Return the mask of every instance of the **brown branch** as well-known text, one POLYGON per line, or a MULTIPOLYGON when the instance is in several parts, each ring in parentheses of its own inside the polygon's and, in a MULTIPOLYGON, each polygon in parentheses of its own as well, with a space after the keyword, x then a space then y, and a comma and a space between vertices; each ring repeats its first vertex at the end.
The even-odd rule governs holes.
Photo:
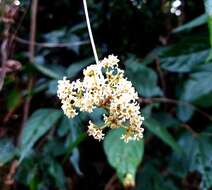
MULTIPOLYGON (((85 41, 80 41, 76 42, 69 44, 71 43, 46 43, 36 42, 33 44, 37 47, 46 48, 64 48, 77 46, 89 44, 89 41, 87 40, 83 40, 85 41)), ((31 43, 27 40, 23 39, 19 37, 15 37, 14 39, 19 43, 27 45, 28 45, 31 43)))
POLYGON ((35 47, 36 28, 37 14, 37 12, 38 0, 33 0, 32 3, 31 11, 32 11, 31 21, 30 34, 29 52, 29 58, 31 63, 35 62, 34 61, 35 47))
POLYGON ((31 95, 31 91, 33 86, 34 80, 32 77, 30 77, 28 85, 28 90, 27 88, 28 94, 26 98, 26 100, 24 104, 23 113, 24 113, 23 115, 22 124, 22 128, 23 128, 25 124, 29 114, 29 112, 31 101, 31 97, 32 99, 31 95))
POLYGON ((1 63, 2 65, 0 73, 0 91, 1 91, 3 87, 4 81, 6 74, 7 70, 6 72, 7 67, 6 69, 6 65, 8 58, 8 43, 9 39, 8 39, 10 27, 10 22, 6 23, 5 24, 4 35, 4 39, 1 45, 1 63))
POLYGON ((114 174, 107 183, 104 190, 113 190, 114 189, 113 186, 114 182, 118 179, 117 178, 116 174, 114 174))
POLYGON ((182 124, 181 126, 187 130, 192 133, 193 137, 198 137, 199 135, 197 132, 192 129, 192 127, 187 124, 182 124))
POLYGON ((0 91, 1 91, 3 87, 4 81, 6 74, 6 63, 8 58, 7 51, 7 47, 8 41, 6 38, 2 43, 1 48, 1 52, 2 60, 1 58, 2 65, 0 73, 0 91))
POLYGON ((156 102, 167 103, 171 104, 184 105, 189 107, 193 109, 197 112, 201 114, 201 115, 205 117, 211 121, 212 121, 212 116, 208 114, 202 110, 188 102, 186 102, 179 100, 171 99, 163 97, 158 97, 160 98, 142 98, 141 97, 140 102, 147 103, 147 104, 156 102))
POLYGON ((14 177, 18 166, 19 164, 17 160, 14 160, 11 165, 10 168, 9 172, 4 181, 5 185, 9 186, 13 185, 14 181, 14 177))
MULTIPOLYGON (((29 57, 30 63, 32 63, 34 62, 35 48, 35 43, 36 31, 37 13, 38 0, 33 0, 32 2, 31 9, 32 13, 31 18, 30 35, 29 52, 29 57)), ((24 128, 29 114, 30 107, 32 96, 31 98, 31 93, 33 86, 34 80, 33 76, 30 76, 27 91, 28 89, 28 95, 24 104, 23 116, 22 123, 20 131, 20 134, 21 134, 24 128)), ((20 139, 21 135, 20 136, 19 134, 18 144, 20 144, 20 139)))
POLYGON ((161 84, 164 94, 166 94, 166 84, 164 74, 161 69, 160 65, 160 61, 158 57, 156 60, 156 68, 158 72, 161 83, 161 84))
MULTIPOLYGON (((16 43, 14 43, 14 39, 20 29, 25 18, 27 14, 30 7, 30 3, 29 2, 23 12, 23 14, 18 21, 17 24, 15 23, 16 24, 15 29, 11 34, 10 37, 11 41, 10 39, 9 48, 11 49, 10 51, 10 55, 12 58, 15 50, 15 47, 16 43)), ((18 8, 21 10, 19 6, 15 6, 18 8)))

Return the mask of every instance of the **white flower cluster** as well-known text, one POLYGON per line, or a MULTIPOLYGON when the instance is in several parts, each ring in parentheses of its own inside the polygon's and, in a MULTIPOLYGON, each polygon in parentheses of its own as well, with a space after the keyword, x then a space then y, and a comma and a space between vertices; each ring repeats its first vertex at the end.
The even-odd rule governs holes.
POLYGON ((77 80, 72 83, 64 77, 63 80, 58 80, 58 89, 57 94, 62 103, 62 108, 64 112, 69 118, 73 118, 78 114, 77 110, 85 112, 91 112, 97 107, 105 108, 108 112, 108 114, 102 115, 105 123, 103 126, 98 126, 93 123, 89 120, 88 134, 92 136, 98 140, 102 140, 104 137, 103 129, 107 127, 112 128, 125 128, 125 132, 121 138, 126 142, 133 140, 138 140, 142 139, 143 135, 143 128, 141 128, 142 123, 144 119, 140 114, 140 108, 137 102, 138 95, 133 86, 131 82, 127 80, 124 76, 124 71, 118 68, 118 63, 119 61, 116 56, 110 55, 109 54, 109 58, 105 58, 99 63, 88 66, 83 72, 84 76, 83 80, 77 80))

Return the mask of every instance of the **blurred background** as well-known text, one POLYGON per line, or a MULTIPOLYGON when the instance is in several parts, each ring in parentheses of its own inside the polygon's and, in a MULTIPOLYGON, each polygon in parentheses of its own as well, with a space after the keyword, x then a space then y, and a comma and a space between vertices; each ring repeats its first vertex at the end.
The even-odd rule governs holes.
POLYGON ((70 120, 62 112, 60 102, 56 95, 57 87, 57 81, 65 76, 72 80, 82 77, 82 70, 88 65, 95 63, 90 43, 84 14, 82 1, 76 0, 62 0, 58 1, 48 0, 0 0, 0 145, 0 190, 11 190, 114 190, 130 189, 139 190, 212 190, 212 40, 212 0, 87 0, 90 18, 98 53, 101 59, 110 54, 117 55, 120 60, 120 65, 139 93, 140 98, 141 112, 145 119, 144 125, 145 131, 143 141, 125 144, 119 138, 119 130, 108 131, 104 142, 99 142, 87 136, 86 129, 89 119, 100 122, 102 110, 97 108, 92 114, 80 113, 78 117, 70 120))

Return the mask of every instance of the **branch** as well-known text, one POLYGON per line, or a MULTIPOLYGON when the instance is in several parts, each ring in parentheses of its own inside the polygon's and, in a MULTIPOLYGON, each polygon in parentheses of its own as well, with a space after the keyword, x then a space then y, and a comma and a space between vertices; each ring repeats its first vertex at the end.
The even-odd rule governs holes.
POLYGON ((4 37, 3 41, 1 45, 1 63, 2 65, 0 73, 0 91, 2 90, 4 82, 5 76, 6 76, 7 68, 6 66, 8 58, 8 47, 9 37, 8 39, 11 23, 12 22, 5 22, 4 29, 4 37))
MULTIPOLYGON (((30 35, 29 52, 29 57, 30 63, 32 63, 34 62, 35 48, 35 44, 36 28, 37 16, 37 12, 38 0, 33 0, 32 2, 31 9, 32 13, 31 18, 30 35)), ((24 106, 22 124, 21 126, 20 133, 21 134, 25 126, 25 124, 27 120, 29 112, 31 101, 32 98, 30 93, 32 90, 34 81, 33 76, 30 76, 27 91, 28 89, 28 95, 25 102, 24 106)), ((20 144, 20 139, 21 135, 19 135, 18 144, 20 144)))
MULTIPOLYGON (((90 42, 87 40, 83 40, 85 41, 80 41, 76 42, 69 44, 71 43, 48 43, 34 42, 34 44, 36 47, 47 48, 62 48, 71 47, 83 45, 87 44, 90 42)), ((23 39, 19 37, 15 37, 14 39, 18 42, 22 44, 29 45, 30 43, 30 41, 23 39)))
POLYGON ((212 121, 212 116, 208 114, 202 110, 195 106, 190 103, 178 100, 172 99, 161 97, 157 98, 142 98, 141 97, 140 102, 149 103, 147 104, 157 102, 165 103, 174 104, 180 105, 179 104, 187 106, 194 109, 196 111, 211 121, 212 121))
POLYGON ((1 59, 2 65, 0 73, 0 91, 1 91, 3 87, 4 81, 6 74, 6 64, 8 57, 7 48, 8 40, 7 38, 2 42, 1 49, 1 54, 2 58, 1 59))
POLYGON ((107 183, 104 189, 105 190, 110 190, 114 189, 113 186, 114 182, 118 179, 117 178, 116 174, 114 174, 107 183))
POLYGON ((31 63, 35 62, 34 61, 35 47, 35 43, 36 29, 37 13, 38 0, 33 0, 32 3, 32 9, 31 7, 32 11, 31 22, 30 33, 30 37, 29 52, 29 58, 31 63))
POLYGON ((164 74, 161 69, 160 65, 160 61, 159 58, 156 58, 156 68, 158 72, 160 78, 161 84, 164 94, 166 94, 166 84, 164 74))

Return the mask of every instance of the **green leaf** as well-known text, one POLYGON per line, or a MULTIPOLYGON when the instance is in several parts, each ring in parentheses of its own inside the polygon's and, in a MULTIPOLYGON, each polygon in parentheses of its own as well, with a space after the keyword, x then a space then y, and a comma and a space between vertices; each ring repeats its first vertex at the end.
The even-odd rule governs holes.
POLYGON ((35 157, 35 155, 31 155, 31 156, 25 159, 19 166, 17 170, 16 176, 16 180, 20 181, 18 182, 20 183, 30 187, 30 190, 32 189, 36 189, 36 188, 38 185, 39 181, 37 181, 38 179, 38 161, 35 157))
POLYGON ((162 68, 171 72, 178 72, 182 73, 187 72, 191 72, 192 70, 193 69, 199 65, 205 62, 208 56, 209 52, 209 50, 203 50, 205 51, 201 51, 193 53, 183 55, 172 57, 161 58, 161 64, 162 68))
POLYGON ((197 100, 203 96, 204 96, 212 92, 212 87, 211 83, 212 79, 212 64, 206 64, 208 65, 204 65, 198 68, 197 72, 193 73, 190 78, 185 84, 184 89, 181 96, 181 100, 187 101, 189 102, 193 102, 196 100, 197 100))
POLYGON ((70 161, 72 164, 77 174, 81 176, 82 174, 83 176, 83 174, 80 169, 79 165, 80 157, 79 149, 78 148, 74 148, 72 152, 72 155, 70 157, 70 161))
POLYGON ((195 101, 195 105, 203 107, 208 108, 212 106, 212 92, 211 92, 207 94, 202 96, 195 101))
POLYGON ((106 137, 104 141, 104 150, 106 154, 108 160, 110 164, 116 171, 118 176, 123 183, 125 183, 126 177, 130 175, 132 178, 132 183, 134 182, 137 169, 143 157, 144 149, 144 145, 143 140, 139 141, 135 141, 127 143, 120 139, 121 134, 123 133, 123 129, 114 129, 109 132, 106 137))
POLYGON ((178 117, 181 121, 185 122, 189 121, 192 117, 194 113, 194 109, 191 107, 187 105, 178 105, 176 114, 177 114, 178 117))
POLYGON ((89 113, 89 116, 91 120, 95 122, 95 124, 100 126, 104 123, 103 119, 103 115, 107 113, 107 112, 105 109, 101 108, 96 108, 92 111, 94 112, 89 113))
POLYGON ((1 166, 12 160, 16 153, 16 150, 11 140, 12 139, 2 138, 4 139, 0 139, 0 166, 1 166))
POLYGON ((200 26, 207 23, 208 15, 206 14, 202 14, 204 15, 201 15, 194 19, 180 26, 173 30, 173 33, 177 33, 187 31, 200 26))
POLYGON ((72 63, 68 68, 66 72, 67 76, 71 78, 77 77, 75 76, 84 68, 90 64, 94 62, 94 61, 93 57, 90 58, 88 58, 84 60, 77 62, 72 63))
POLYGON ((160 57, 163 58, 170 57, 174 57, 178 56, 191 54, 195 52, 200 52, 206 50, 210 48, 210 45, 208 37, 206 32, 201 32, 197 34, 190 35, 184 38, 180 38, 177 43, 174 44, 167 47, 160 53, 160 57))
POLYGON ((45 65, 33 64, 34 67, 43 74, 51 78, 56 79, 60 79, 61 77, 62 76, 57 73, 57 72, 50 69, 47 64, 45 65))
POLYGON ((46 92, 47 94, 52 95, 56 95, 57 94, 57 90, 58 80, 50 80, 48 83, 48 90, 46 92))
POLYGON ((163 174, 155 167, 154 161, 150 160, 149 162, 145 164, 141 171, 139 171, 137 177, 137 181, 135 190, 143 190, 141 189, 150 190, 176 190, 178 189, 171 180, 170 178, 167 182, 167 180, 163 174))
POLYGON ((78 148, 77 147, 85 138, 86 136, 84 132, 83 134, 80 128, 83 124, 82 123, 82 114, 79 114, 79 116, 71 120, 66 117, 64 117, 62 121, 58 131, 61 136, 62 136, 66 133, 67 135, 68 133, 66 141, 65 146, 67 149, 67 151, 65 155, 64 161, 66 161, 68 157, 78 175, 82 175, 82 172, 80 171, 79 162, 80 157, 78 148), (68 128, 68 132, 67 130, 68 128))
POLYGON ((211 156, 212 152, 212 143, 211 136, 208 136, 203 133, 199 135, 196 138, 189 133, 186 133, 181 136, 179 143, 184 149, 185 155, 182 156, 174 154, 173 157, 175 162, 172 165, 172 169, 174 173, 177 171, 177 168, 180 168, 180 172, 177 173, 181 174, 181 178, 182 177, 189 171, 196 171, 200 172, 202 176, 202 180, 201 189, 210 189, 212 186, 212 168, 211 164, 212 160, 211 156))
POLYGON ((42 56, 37 56, 35 59, 35 63, 33 65, 38 71, 47 76, 54 79, 59 79, 64 76, 64 72, 63 67, 57 65, 53 66, 46 64, 45 63, 44 57, 42 56))
POLYGON ((56 157, 64 155, 66 151, 66 149, 64 145, 64 140, 59 139, 55 137, 56 138, 50 138, 47 143, 46 142, 43 148, 43 154, 45 155, 49 155, 53 157, 56 157))
POLYGON ((157 136, 165 143, 170 146, 173 150, 181 154, 183 152, 180 146, 179 145, 167 130, 165 127, 161 126, 159 122, 158 122, 152 118, 145 118, 144 125, 146 128, 157 136))
MULTIPOLYGON (((199 66, 195 70, 197 71, 190 75, 190 78, 185 82, 184 87, 182 91, 180 96, 180 100, 186 102, 200 106, 205 107, 209 107, 212 103, 211 98, 212 88, 211 84, 212 78, 212 64, 207 64, 199 66)), ((177 115, 180 120, 184 122, 186 122, 191 119, 192 116, 194 112, 194 110, 191 106, 185 105, 179 105, 177 109, 177 115)))
POLYGON ((54 160, 50 160, 49 166, 48 169, 49 174, 54 180, 56 187, 60 189, 60 190, 64 190, 66 189, 65 186, 65 177, 62 166, 56 161, 54 160))
POLYGON ((130 81, 132 81, 133 85, 135 85, 136 90, 143 96, 145 97, 160 96, 163 94, 161 90, 157 84, 157 76, 155 72, 151 69, 147 67, 144 65, 140 64, 134 60, 130 59, 126 62, 125 67, 126 65, 126 73, 130 81))
POLYGON ((159 123, 160 121, 160 125, 162 125, 166 128, 173 127, 178 127, 180 124, 179 120, 178 120, 173 116, 170 114, 166 112, 157 112, 159 113, 154 113, 152 114, 153 118, 155 118, 159 123))
POLYGON ((58 30, 52 31, 51 32, 44 34, 46 35, 43 35, 46 40, 47 41, 53 43, 59 43, 62 38, 63 38, 65 34, 65 30, 63 29, 64 30, 60 29, 62 30, 58 30))
POLYGON ((52 127, 54 126, 54 125, 61 116, 62 114, 62 112, 58 110, 54 109, 38 109, 40 110, 36 110, 31 116, 27 122, 21 135, 20 150, 21 151, 20 160, 21 160, 26 156, 37 141, 41 137, 52 127))

